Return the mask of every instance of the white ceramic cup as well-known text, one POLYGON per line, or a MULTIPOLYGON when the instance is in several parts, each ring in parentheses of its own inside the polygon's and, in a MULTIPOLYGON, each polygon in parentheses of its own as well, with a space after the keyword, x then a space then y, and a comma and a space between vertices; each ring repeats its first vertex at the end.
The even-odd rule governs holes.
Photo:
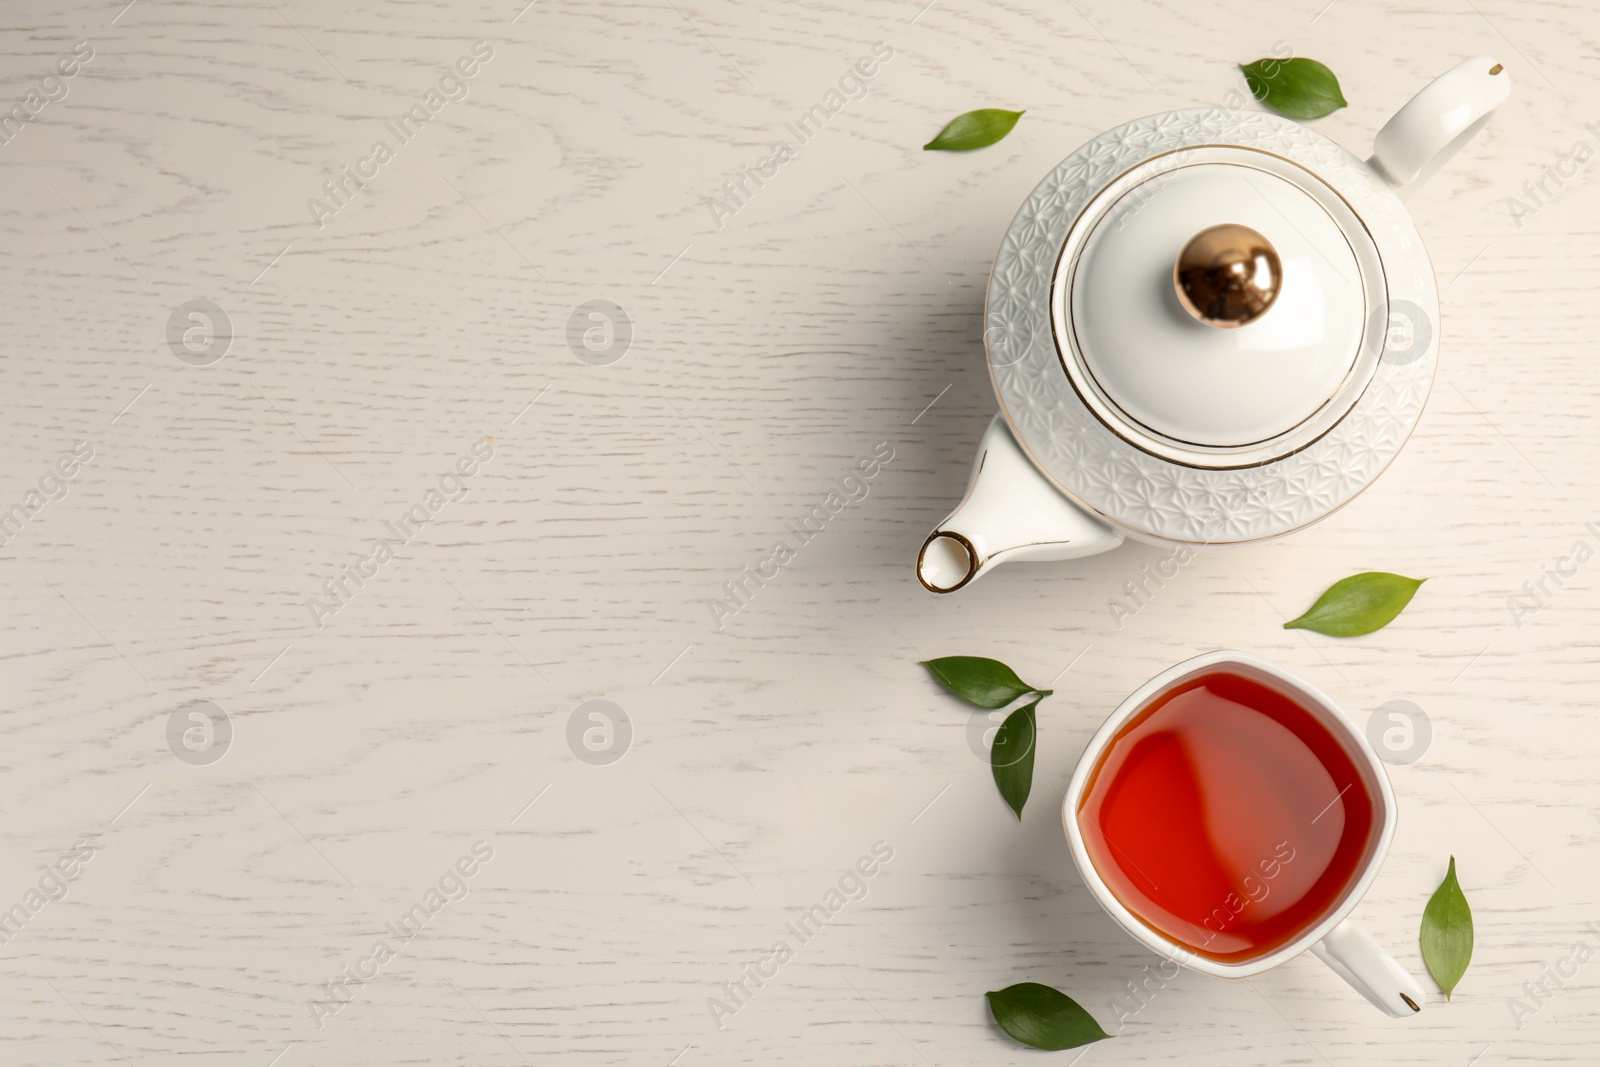
POLYGON ((1372 883, 1391 843, 1397 819, 1395 797, 1382 763, 1363 733, 1329 697, 1303 679, 1257 656, 1225 649, 1198 656, 1163 671, 1129 695, 1093 736, 1080 760, 1064 797, 1063 820, 1072 856, 1087 886, 1103 908, 1134 938, 1154 952, 1192 970, 1224 978, 1244 978, 1269 970, 1309 949, 1374 1005, 1395 1018, 1408 1017, 1421 1010, 1426 998, 1422 985, 1368 935, 1346 920, 1372 883), (1172 941, 1144 923, 1116 898, 1087 852, 1078 813, 1089 779, 1113 739, 1129 720, 1164 693, 1194 676, 1229 671, 1281 692, 1312 714, 1339 743, 1356 767, 1373 805, 1375 830, 1343 896, 1312 925, 1278 950, 1240 962, 1220 962, 1200 955, 1172 941))

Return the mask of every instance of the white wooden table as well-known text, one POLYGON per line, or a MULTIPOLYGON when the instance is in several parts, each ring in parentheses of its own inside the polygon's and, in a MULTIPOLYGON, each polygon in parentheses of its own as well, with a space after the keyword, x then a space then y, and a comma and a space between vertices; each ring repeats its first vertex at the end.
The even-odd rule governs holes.
POLYGON ((1552 1, 1448 3, 933 3, 738 5, 725 0, 364 2, 12 2, 0 27, 0 106, 40 106, 0 144, 3 494, 0 744, 0 989, 6 1064, 443 1064, 1040 1063, 990 1023, 982 993, 1025 979, 1061 987, 1114 1028, 1113 1001, 1155 964, 1095 908, 1069 862, 1055 801, 1085 740, 1112 705, 1161 666, 1218 645, 1255 650, 1309 676, 1364 720, 1388 700, 1412 701, 1432 722, 1428 750, 1391 772, 1403 809, 1393 855, 1355 917, 1420 975, 1417 922, 1452 853, 1477 918, 1477 953, 1452 1002, 1390 1023, 1309 957, 1242 985, 1181 974, 1081 1063, 1593 1064, 1600 1039, 1600 962, 1583 963, 1532 1015, 1511 1005, 1582 942, 1600 947, 1600 731, 1594 721, 1600 564, 1579 565, 1536 614, 1514 620, 1506 602, 1582 542, 1600 548, 1594 291, 1600 283, 1600 167, 1567 162, 1579 140, 1600 153, 1594 11, 1552 1), (1094 133, 1141 114, 1222 100, 1277 40, 1334 68, 1351 103, 1317 127, 1361 154, 1394 107, 1463 55, 1496 53, 1517 81, 1513 100, 1414 206, 1441 279, 1445 338, 1441 375, 1416 437, 1379 484, 1323 524, 1276 544, 1204 553, 1119 629, 1107 602, 1162 551, 1136 544, 1080 563, 1008 567, 950 599, 918 588, 909 566, 924 534, 955 500, 993 400, 977 342, 985 274, 1006 221, 1045 170, 1094 133), (1058 694, 1044 702, 1035 793, 1019 828, 968 742, 970 718, 915 662, 942 654, 993 654, 1058 694), (1372 568, 1430 577, 1412 608, 1385 632, 1345 642, 1280 629, 1334 578, 1372 568), (711 607, 882 441, 894 458, 735 615, 711 607), (1007 141, 971 155, 919 150, 950 116, 980 105, 1028 109, 1007 141), (781 166, 770 147, 880 42, 893 55, 781 166), (879 841, 893 857, 804 945, 787 930, 879 841), (569 319, 592 300, 624 308, 632 339, 568 345, 569 319), (707 1007, 783 939, 795 952, 729 1017, 707 1007), (1571 174, 1536 206, 1522 187, 1558 165, 1571 174), (718 212, 724 181, 777 171, 718 212), (623 711, 608 733, 579 706, 595 699, 623 711), (74 77, 39 85, 84 40, 74 77))

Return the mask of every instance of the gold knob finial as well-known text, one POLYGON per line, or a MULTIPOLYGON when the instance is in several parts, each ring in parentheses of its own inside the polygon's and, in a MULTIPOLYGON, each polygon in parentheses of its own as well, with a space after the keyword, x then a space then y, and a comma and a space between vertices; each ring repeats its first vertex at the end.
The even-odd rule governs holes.
POLYGON ((1187 242, 1174 264, 1174 282, 1181 305, 1200 322, 1219 328, 1235 328, 1253 322, 1265 314, 1277 298, 1282 282, 1282 265, 1274 248, 1259 232, 1239 224, 1222 224, 1205 229, 1187 242))

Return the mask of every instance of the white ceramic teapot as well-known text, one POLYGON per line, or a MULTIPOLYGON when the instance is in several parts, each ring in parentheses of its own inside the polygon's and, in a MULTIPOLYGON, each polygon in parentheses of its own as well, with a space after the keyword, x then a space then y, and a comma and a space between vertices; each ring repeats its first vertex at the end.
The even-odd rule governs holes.
POLYGON ((1425 87, 1383 127, 1366 162, 1305 126, 1270 113, 1222 108, 1180 110, 1140 119, 1100 135, 1069 156, 1038 185, 1009 226, 991 274, 985 314, 985 348, 1001 410, 983 437, 965 498, 925 541, 917 561, 917 577, 930 591, 951 593, 1006 560, 1060 560, 1101 553, 1129 537, 1157 544, 1237 543, 1277 537, 1322 519, 1368 486, 1398 453, 1422 413, 1437 363, 1438 296, 1431 262, 1402 200, 1468 141, 1510 93, 1510 77, 1493 57, 1467 59, 1425 87))

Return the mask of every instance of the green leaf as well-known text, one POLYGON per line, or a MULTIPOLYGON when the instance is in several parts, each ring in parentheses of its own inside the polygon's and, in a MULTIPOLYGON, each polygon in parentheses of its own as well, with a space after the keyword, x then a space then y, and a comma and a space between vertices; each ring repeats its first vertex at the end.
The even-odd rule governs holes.
POLYGON ((990 755, 993 775, 1001 796, 1012 809, 1020 821, 1023 808, 1030 793, 1033 774, 1037 726, 1036 717, 1037 700, 1018 708, 1009 715, 996 733, 990 755))
POLYGON ((991 1012, 1002 1029, 1017 1041, 1035 1048, 1051 1051, 1071 1049, 1110 1037, 1089 1013, 1070 997, 1046 985, 1028 982, 1013 985, 1005 989, 985 993, 991 1012))
POLYGON ((1331 585, 1303 615, 1284 624, 1285 629, 1307 629, 1332 636, 1346 637, 1364 635, 1383 628, 1401 613, 1426 579, 1413 579, 1387 572, 1364 572, 1343 579, 1331 585))
POLYGON ((980 109, 967 112, 950 121, 933 140, 923 146, 924 150, 966 151, 993 145, 1008 135, 1024 112, 998 109, 980 109))
POLYGON ((1473 923, 1470 909, 1457 880, 1453 855, 1445 878, 1428 902, 1422 917, 1420 936, 1422 955, 1427 968, 1448 999, 1467 968, 1472 954, 1474 939, 1473 923))
POLYGON ((1006 665, 996 660, 981 657, 951 656, 922 662, 941 683, 954 693, 976 706, 992 710, 1001 708, 1020 697, 1032 693, 1042 697, 1052 692, 1027 685, 1006 665))
POLYGON ((1336 77, 1328 67, 1317 61, 1299 57, 1284 60, 1264 59, 1240 66, 1251 93, 1269 107, 1292 118, 1313 119, 1325 116, 1347 105, 1336 77))

